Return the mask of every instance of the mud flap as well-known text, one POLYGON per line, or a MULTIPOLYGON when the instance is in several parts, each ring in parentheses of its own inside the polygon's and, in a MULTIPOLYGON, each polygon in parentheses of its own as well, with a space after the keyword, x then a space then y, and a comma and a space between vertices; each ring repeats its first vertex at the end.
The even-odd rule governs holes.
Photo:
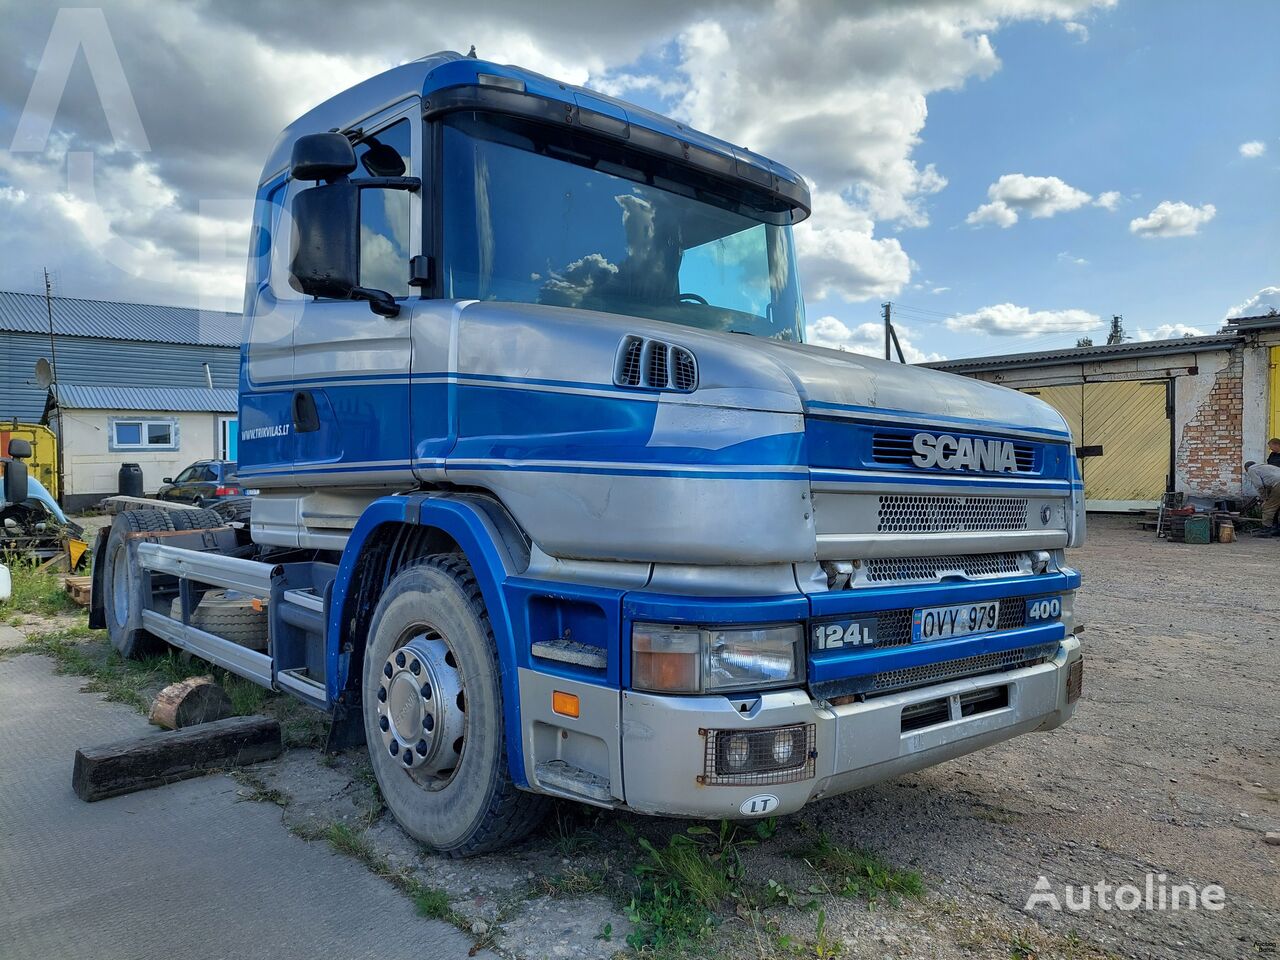
POLYGON ((103 590, 103 582, 105 578, 105 565, 104 560, 107 542, 111 527, 99 528, 93 549, 93 561, 88 626, 93 629, 106 629, 106 624, 103 590))
POLYGON ((363 746, 366 742, 362 711, 358 693, 354 695, 347 693, 335 704, 331 717, 331 721, 323 752, 330 754, 341 752, 348 749, 363 746), (354 699, 355 703, 346 702, 349 698, 354 699))

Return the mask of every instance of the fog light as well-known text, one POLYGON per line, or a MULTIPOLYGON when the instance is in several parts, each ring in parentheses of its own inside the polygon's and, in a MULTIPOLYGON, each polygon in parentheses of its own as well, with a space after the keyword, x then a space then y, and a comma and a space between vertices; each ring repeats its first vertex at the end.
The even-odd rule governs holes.
POLYGON ((775 762, 780 765, 786 765, 792 758, 795 748, 795 739, 791 731, 780 730, 774 735, 772 747, 772 755, 775 762))
POLYGON ((706 768, 700 782, 705 784, 784 783, 814 776, 815 740, 816 727, 812 723, 755 730, 707 730, 706 768))

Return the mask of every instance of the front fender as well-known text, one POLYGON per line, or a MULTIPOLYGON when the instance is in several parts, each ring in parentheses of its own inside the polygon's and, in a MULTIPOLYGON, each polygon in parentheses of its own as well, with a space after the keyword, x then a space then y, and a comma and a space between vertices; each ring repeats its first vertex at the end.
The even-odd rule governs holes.
POLYGON ((439 531, 454 540, 471 566, 482 594, 495 637, 506 716, 504 721, 509 749, 511 775, 518 785, 527 785, 520 756, 521 728, 514 633, 511 616, 502 587, 506 578, 521 571, 521 558, 513 555, 510 536, 501 531, 481 497, 462 494, 414 494, 382 497, 369 505, 357 522, 343 552, 330 596, 327 630, 326 661, 327 696, 331 705, 339 702, 346 687, 354 653, 368 638, 351 636, 350 625, 356 621, 360 603, 369 601, 352 589, 371 545, 392 531, 388 527, 410 527, 439 531))

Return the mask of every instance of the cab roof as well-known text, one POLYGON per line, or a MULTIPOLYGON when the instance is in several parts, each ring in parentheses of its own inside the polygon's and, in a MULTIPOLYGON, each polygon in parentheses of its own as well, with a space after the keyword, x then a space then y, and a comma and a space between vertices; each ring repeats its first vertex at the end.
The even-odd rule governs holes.
POLYGON ((596 92, 559 81, 525 69, 444 51, 398 66, 355 85, 313 108, 285 128, 273 147, 260 182, 269 183, 287 171, 294 142, 305 134, 357 128, 361 122, 413 97, 421 97, 426 113, 471 105, 471 109, 526 112, 511 108, 516 99, 541 105, 546 119, 575 124, 607 137, 631 142, 635 147, 698 166, 729 178, 751 182, 793 204, 795 222, 810 212, 809 190, 803 180, 792 170, 758 154, 696 130, 654 112, 596 92))

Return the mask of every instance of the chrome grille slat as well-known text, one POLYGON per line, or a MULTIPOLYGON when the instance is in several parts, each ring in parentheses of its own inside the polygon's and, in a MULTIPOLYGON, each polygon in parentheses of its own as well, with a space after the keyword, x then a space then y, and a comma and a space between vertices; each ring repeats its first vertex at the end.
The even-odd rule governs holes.
POLYGON ((691 351, 661 341, 630 334, 621 341, 615 362, 614 383, 619 386, 690 392, 696 389, 698 381, 697 362, 691 351))
POLYGON ((1047 658, 1043 646, 1016 648, 1009 651, 986 654, 933 664, 882 672, 874 675, 869 692, 880 693, 940 683, 965 677, 1012 669, 1044 662, 1047 658))
POLYGON ((1028 499, 1012 497, 961 496, 907 494, 878 496, 878 533, 928 533, 1024 530, 1028 528, 1028 499))
POLYGON ((887 583, 933 582, 948 574, 958 573, 968 578, 979 578, 1014 575, 1022 572, 1018 553, 1006 552, 957 556, 895 558, 871 558, 863 561, 866 567, 865 580, 874 583, 887 583))

